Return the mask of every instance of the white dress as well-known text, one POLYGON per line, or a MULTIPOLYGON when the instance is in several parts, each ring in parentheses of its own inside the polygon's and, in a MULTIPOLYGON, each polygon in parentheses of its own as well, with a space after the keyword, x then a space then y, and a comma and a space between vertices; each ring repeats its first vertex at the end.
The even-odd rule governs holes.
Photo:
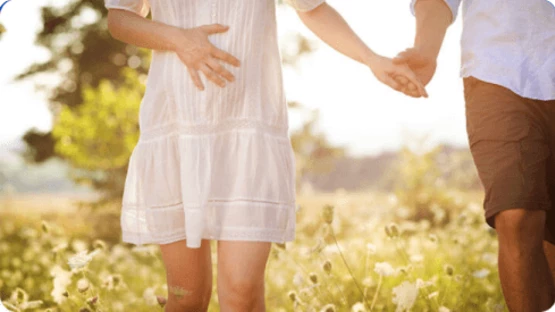
MULTIPOLYGON (((121 215, 122 241, 139 245, 150 243, 163 244, 185 239, 189 248, 198 248, 202 239, 282 242, 293 241, 295 233, 295 160, 288 132, 287 106, 282 83, 282 69, 277 37, 275 0, 105 0, 105 7, 131 11, 144 17, 151 11, 153 20, 182 28, 188 28, 217 23, 230 26, 228 32, 210 36, 209 40, 217 47, 230 53, 242 61, 239 68, 224 65, 235 75, 236 80, 222 88, 203 78, 205 90, 200 92, 191 80, 186 67, 174 52, 153 50, 146 87, 139 114, 140 138, 130 157, 123 195, 121 215)), ((311 10, 325 0, 288 0, 297 10, 311 10)))

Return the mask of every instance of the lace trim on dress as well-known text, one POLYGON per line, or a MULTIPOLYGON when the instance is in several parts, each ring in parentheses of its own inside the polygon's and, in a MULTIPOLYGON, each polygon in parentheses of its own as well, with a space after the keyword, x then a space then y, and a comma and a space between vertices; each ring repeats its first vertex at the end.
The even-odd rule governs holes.
POLYGON ((288 128, 281 125, 271 125, 263 121, 247 119, 232 119, 212 124, 206 124, 208 123, 198 124, 185 123, 182 121, 175 121, 159 126, 141 130, 140 135, 140 141, 148 141, 178 134, 192 134, 196 135, 209 134, 213 134, 235 130, 246 129, 254 129, 278 136, 288 136, 288 128))
MULTIPOLYGON (((243 204, 246 202, 252 203, 256 203, 262 206, 271 206, 275 208, 282 209, 286 209, 295 204, 296 203, 278 202, 274 202, 262 200, 242 199, 208 199, 208 204, 212 206, 224 205, 237 204, 243 204)), ((173 209, 185 207, 197 207, 197 205, 188 205, 181 202, 169 204, 153 206, 149 206, 149 208, 165 210, 166 209, 173 209)), ((128 203, 125 203, 122 205, 129 208, 134 207, 145 207, 146 205, 128 203)))

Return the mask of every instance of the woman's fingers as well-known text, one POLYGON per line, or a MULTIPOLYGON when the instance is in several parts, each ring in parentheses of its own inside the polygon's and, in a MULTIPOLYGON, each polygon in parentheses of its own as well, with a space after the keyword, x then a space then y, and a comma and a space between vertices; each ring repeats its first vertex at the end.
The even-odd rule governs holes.
POLYGON ((230 54, 226 52, 215 47, 213 47, 212 52, 212 56, 213 56, 230 64, 236 67, 240 67, 240 62, 237 58, 230 54))
POLYGON ((225 87, 226 83, 223 79, 218 76, 208 65, 204 64, 202 64, 199 68, 205 75, 207 78, 216 84, 221 87, 225 87))
POLYGON ((414 84, 420 95, 424 97, 428 97, 428 95, 425 89, 425 88, 416 75, 408 66, 405 66, 397 73, 407 78, 412 84, 414 84))
POLYGON ((194 69, 193 69, 188 66, 187 67, 188 71, 195 85, 198 89, 202 91, 204 90, 204 86, 197 71, 194 69))
POLYGON ((202 30, 209 34, 209 35, 214 34, 226 32, 229 30, 229 26, 225 26, 220 24, 212 24, 208 25, 205 25, 198 27, 202 30))
POLYGON ((206 63, 209 67, 219 75, 223 77, 230 82, 234 82, 235 78, 231 72, 230 72, 222 65, 216 60, 212 58, 208 60, 207 59, 206 63))
POLYGON ((398 83, 404 86, 407 86, 405 85, 409 84, 409 80, 404 76, 400 75, 396 75, 394 78, 398 83))
POLYGON ((404 76, 400 75, 397 75, 392 78, 400 85, 401 91, 402 92, 407 95, 414 97, 419 97, 421 96, 417 88, 417 86, 404 76))
POLYGON ((400 92, 403 92, 403 88, 401 84, 400 84, 394 79, 389 75, 383 75, 380 80, 383 83, 387 85, 393 89, 400 92))

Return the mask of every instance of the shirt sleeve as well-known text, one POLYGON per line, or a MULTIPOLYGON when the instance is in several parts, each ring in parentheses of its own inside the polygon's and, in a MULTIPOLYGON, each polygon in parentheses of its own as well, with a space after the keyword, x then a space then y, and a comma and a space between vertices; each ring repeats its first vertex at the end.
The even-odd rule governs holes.
MULTIPOLYGON (((459 7, 462 0, 443 0, 447 5, 451 11, 452 15, 452 19, 451 24, 455 21, 458 14, 459 7)), ((411 0, 410 8, 413 15, 415 15, 415 11, 414 7, 416 3, 419 0, 411 0)))
POLYGON ((143 17, 147 16, 150 10, 150 5, 148 0, 105 0, 105 7, 108 9, 112 8, 117 9, 121 9, 125 10, 130 11, 143 17))
POLYGON ((304 12, 313 10, 314 9, 325 2, 325 0, 286 0, 284 1, 295 9, 295 10, 304 12))

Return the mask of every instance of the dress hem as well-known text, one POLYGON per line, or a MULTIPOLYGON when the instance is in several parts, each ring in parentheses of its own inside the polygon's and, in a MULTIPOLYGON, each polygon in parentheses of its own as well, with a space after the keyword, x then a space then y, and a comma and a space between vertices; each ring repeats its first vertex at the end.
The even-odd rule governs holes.
MULTIPOLYGON (((282 234, 277 235, 273 234, 268 235, 264 238, 254 237, 248 233, 254 231, 244 230, 241 232, 236 232, 232 235, 203 235, 202 239, 221 241, 246 241, 255 242, 253 241, 261 242, 282 243, 295 241, 295 236, 294 230, 284 235, 282 234)), ((145 235, 136 234, 128 232, 122 232, 122 242, 133 244, 137 246, 142 246, 148 244, 167 244, 186 239, 186 233, 179 233, 159 239, 151 237, 149 238, 138 238, 145 235)), ((254 232, 260 233, 260 231, 256 231, 254 232)))

